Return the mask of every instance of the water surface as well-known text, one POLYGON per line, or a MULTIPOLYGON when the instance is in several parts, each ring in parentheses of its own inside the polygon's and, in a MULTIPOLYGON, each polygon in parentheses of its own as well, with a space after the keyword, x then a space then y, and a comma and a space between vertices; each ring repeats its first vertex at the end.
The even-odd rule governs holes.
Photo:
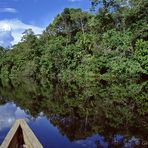
MULTIPOLYGON (((118 147, 130 147, 139 146, 147 140, 148 132, 147 120, 147 116, 140 114, 132 104, 134 100, 122 103, 122 101, 125 101, 124 95, 128 95, 126 91, 123 87, 118 87, 118 94, 114 93, 114 95, 112 98, 111 92, 107 93, 107 89, 111 91, 115 91, 102 86, 98 86, 87 88, 87 91, 82 89, 76 87, 78 86, 73 85, 66 87, 60 84, 53 85, 50 83, 42 83, 42 85, 35 82, 26 80, 21 82, 15 81, 9 81, 5 82, 1 81, 0 90, 0 142, 1 144, 12 125, 16 119, 21 118, 25 119, 39 140, 45 148, 49 148, 51 147, 58 148, 62 147, 67 148, 77 148, 118 147), (120 95, 120 101, 118 98, 120 95)), ((116 87, 114 86, 112 89, 116 87)))

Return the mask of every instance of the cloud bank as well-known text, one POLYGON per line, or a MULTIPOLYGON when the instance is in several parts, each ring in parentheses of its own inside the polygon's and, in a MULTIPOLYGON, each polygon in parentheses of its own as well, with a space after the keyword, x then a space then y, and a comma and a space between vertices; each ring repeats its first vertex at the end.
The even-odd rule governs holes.
POLYGON ((0 29, 0 46, 4 47, 7 48, 5 47, 10 47, 11 45, 11 43, 14 39, 13 35, 12 37, 12 32, 10 31, 1 31, 0 29))
POLYGON ((7 20, 0 20, 0 46, 6 47, 16 44, 21 41, 22 35, 23 32, 27 29, 31 28, 35 33, 36 34, 41 34, 44 28, 33 25, 23 23, 23 22, 17 19, 13 19, 9 20, 5 19, 7 20))

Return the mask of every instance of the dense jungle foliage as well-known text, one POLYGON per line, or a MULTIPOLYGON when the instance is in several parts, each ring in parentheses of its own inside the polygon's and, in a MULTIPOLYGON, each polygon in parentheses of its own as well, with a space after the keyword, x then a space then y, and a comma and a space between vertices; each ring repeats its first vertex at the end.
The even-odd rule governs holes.
POLYGON ((108 87, 108 92, 112 87, 114 91, 110 92, 110 95, 118 96, 116 99, 125 105, 126 100, 128 102, 133 97, 138 111, 140 107, 140 114, 145 115, 148 111, 148 97, 146 91, 148 87, 147 83, 148 71, 148 0, 143 0, 91 0, 91 12, 85 12, 80 9, 67 8, 55 18, 53 22, 45 29, 41 35, 35 35, 31 29, 26 30, 23 34, 22 41, 15 45, 9 51, 1 47, 0 50, 0 75, 1 79, 12 78, 22 78, 26 77, 32 78, 37 81, 41 81, 43 79, 49 80, 55 83, 59 82, 66 85, 70 84, 74 84, 78 87, 80 91, 85 91, 87 97, 93 98, 96 95, 97 91, 89 91, 89 88, 95 87, 99 85, 108 87), (120 89, 117 87, 122 87, 122 91, 127 91, 124 93, 119 96, 120 89), (136 96, 136 92, 141 95, 136 96))
POLYGON ((42 35, 36 36, 31 29, 26 30, 22 39, 21 42, 14 46, 11 50, 6 50, 0 47, 0 73, 1 77, 32 77, 36 79, 45 78, 52 79, 56 79, 68 82, 79 81, 98 81, 103 80, 112 81, 121 80, 119 81, 131 80, 142 80, 147 76, 148 72, 148 22, 148 9, 147 11, 148 4, 147 0, 135 0, 127 1, 125 0, 120 2, 117 0, 92 0, 92 11, 96 12, 95 14, 84 12, 80 9, 71 9, 67 8, 54 19, 53 23, 48 26, 42 35), (97 8, 97 4, 102 7, 97 8))

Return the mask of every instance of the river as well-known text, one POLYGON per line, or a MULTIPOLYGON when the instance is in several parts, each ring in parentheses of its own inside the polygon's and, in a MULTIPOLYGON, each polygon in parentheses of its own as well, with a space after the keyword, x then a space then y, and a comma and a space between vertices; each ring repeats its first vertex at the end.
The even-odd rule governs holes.
MULTIPOLYGON (((79 88, 76 84, 72 84, 69 86, 64 86, 60 84, 52 84, 46 81, 41 83, 32 81, 33 80, 17 81, 12 80, 4 81, 0 80, 0 144, 1 144, 12 125, 16 119, 22 118, 26 120, 28 124, 44 147, 47 148, 86 148, 129 147, 139 146, 147 142, 148 132, 148 128, 147 123, 148 119, 146 115, 140 113, 144 110, 136 105, 138 104, 135 100, 131 100, 131 95, 129 89, 118 85, 110 86, 109 88, 102 86, 92 86, 85 88, 79 88), (128 97, 126 88, 130 96, 130 100, 128 97)), ((137 93, 132 95, 132 97, 136 95, 137 97, 137 93)), ((138 89, 139 85, 134 86, 138 89)), ((144 91, 143 94, 147 95, 144 91)))

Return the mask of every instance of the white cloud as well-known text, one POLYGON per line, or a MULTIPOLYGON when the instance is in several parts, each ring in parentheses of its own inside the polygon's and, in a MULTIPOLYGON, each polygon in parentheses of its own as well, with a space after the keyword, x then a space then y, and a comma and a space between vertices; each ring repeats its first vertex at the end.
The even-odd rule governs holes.
POLYGON ((11 45, 11 43, 14 39, 13 35, 12 37, 12 32, 10 31, 6 31, 0 30, 0 46, 6 47, 10 47, 11 45))
POLYGON ((6 128, 10 126, 11 126, 11 124, 15 121, 15 117, 16 107, 12 105, 12 106, 9 104, 7 104, 3 106, 0 106, 0 110, 1 114, 0 115, 0 131, 4 128, 6 128))
POLYGON ((6 46, 10 46, 11 44, 13 45, 19 42, 20 40, 21 42, 22 34, 26 29, 27 29, 31 28, 35 33, 36 34, 41 34, 44 28, 39 27, 34 25, 26 24, 21 21, 17 19, 13 19, 9 20, 0 20, 0 45, 6 47, 6 46))
POLYGON ((0 8, 0 12, 6 12, 13 13, 17 13, 17 10, 15 8, 11 8, 7 7, 8 8, 0 8))
POLYGON ((0 133, 1 131, 2 130, 9 127, 13 124, 16 119, 21 118, 27 118, 28 116, 26 113, 14 104, 12 103, 8 103, 4 105, 0 105, 0 133))

